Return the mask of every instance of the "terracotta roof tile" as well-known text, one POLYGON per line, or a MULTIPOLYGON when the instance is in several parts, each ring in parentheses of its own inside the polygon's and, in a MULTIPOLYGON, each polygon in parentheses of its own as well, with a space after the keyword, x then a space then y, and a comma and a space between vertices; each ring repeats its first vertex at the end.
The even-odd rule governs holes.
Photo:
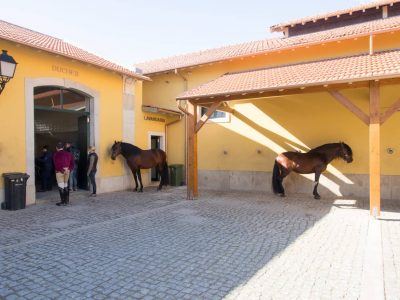
POLYGON ((37 32, 0 20, 0 39, 11 41, 20 44, 43 50, 49 52, 94 65, 98 67, 102 68, 142 80, 148 80, 148 77, 136 73, 128 69, 111 62, 88 52, 54 37, 37 32))
POLYGON ((284 22, 270 27, 271 32, 278 31, 282 31, 286 27, 305 23, 319 20, 331 17, 334 17, 346 14, 353 13, 357 11, 360 11, 376 7, 380 7, 388 5, 391 5, 395 3, 400 2, 400 0, 381 0, 379 1, 375 1, 349 8, 323 14, 298 19, 287 22, 284 22))
POLYGON ((400 77, 400 50, 391 50, 393 51, 382 52, 371 55, 367 54, 355 56, 338 58, 299 64, 291 65, 226 74, 208 83, 201 85, 178 96, 177 100, 220 96, 223 95, 231 95, 263 91, 270 91, 328 84, 363 81, 367 80, 400 77))
POLYGON ((241 57, 251 56, 263 53, 312 44, 357 37, 368 35, 371 33, 376 33, 394 30, 400 30, 400 16, 357 24, 304 35, 285 38, 276 38, 254 41, 212 49, 181 55, 164 58, 142 63, 135 65, 143 70, 145 74, 151 74, 168 71, 176 69, 194 66, 241 57))

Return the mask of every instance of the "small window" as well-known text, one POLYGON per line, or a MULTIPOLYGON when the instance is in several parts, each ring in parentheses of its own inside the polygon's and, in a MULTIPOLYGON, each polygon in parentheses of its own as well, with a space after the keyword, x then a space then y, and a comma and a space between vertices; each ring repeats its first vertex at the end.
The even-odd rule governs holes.
MULTIPOLYGON (((230 121, 230 116, 228 112, 227 112, 216 110, 210 117, 208 120, 209 121, 217 123, 225 123, 230 121)), ((201 107, 200 109, 199 118, 205 114, 207 112, 208 108, 206 107, 201 107)))

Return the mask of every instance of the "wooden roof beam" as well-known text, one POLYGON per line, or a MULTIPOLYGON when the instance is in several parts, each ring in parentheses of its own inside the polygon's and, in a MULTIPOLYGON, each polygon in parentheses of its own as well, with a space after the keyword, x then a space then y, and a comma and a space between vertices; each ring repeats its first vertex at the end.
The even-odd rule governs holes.
POLYGON ((400 109, 400 97, 398 100, 393 103, 391 107, 386 110, 381 116, 380 120, 380 124, 383 125, 394 113, 400 109))
POLYGON ((357 106, 351 101, 337 90, 332 90, 334 91, 329 91, 330 95, 351 112, 367 125, 369 125, 370 121, 370 120, 369 116, 365 113, 357 106))
MULTIPOLYGON (((229 113, 234 114, 235 110, 231 107, 229 106, 227 102, 223 102, 220 107, 218 107, 217 111, 221 111, 229 113)), ((209 108, 210 106, 211 108, 212 103, 205 103, 207 104, 202 104, 201 106, 209 108)))
POLYGON ((199 132, 199 131, 202 127, 221 104, 221 101, 217 102, 214 102, 207 110, 207 111, 200 119, 197 123, 195 127, 195 133, 199 132))
MULTIPOLYGON (((236 94, 231 93, 211 96, 205 97, 199 97, 192 99, 186 99, 200 105, 204 105, 220 101, 224 102, 251 99, 255 99, 273 97, 290 95, 305 94, 312 93, 325 92, 331 90, 339 90, 353 88, 369 87, 368 82, 353 82, 352 84, 344 83, 343 84, 327 85, 322 84, 317 86, 310 86, 291 88, 278 88, 275 90, 265 91, 243 92, 236 94)), ((187 100, 185 99, 177 99, 180 100, 187 100)))

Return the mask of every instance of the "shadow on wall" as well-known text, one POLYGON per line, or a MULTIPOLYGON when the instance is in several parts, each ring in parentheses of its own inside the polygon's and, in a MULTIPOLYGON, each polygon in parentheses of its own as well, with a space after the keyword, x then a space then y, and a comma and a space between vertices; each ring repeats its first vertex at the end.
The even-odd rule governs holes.
MULTIPOLYGON (((319 102, 316 108, 313 102, 315 97, 306 102, 302 99, 303 103, 299 110, 299 103, 293 103, 292 99, 279 99, 279 104, 275 101, 262 100, 243 103, 237 103, 234 107, 235 111, 229 123, 218 123, 218 131, 221 132, 221 127, 241 136, 254 143, 262 146, 262 149, 268 149, 268 155, 262 155, 261 151, 253 152, 252 156, 242 154, 250 150, 245 146, 250 145, 246 140, 240 143, 242 151, 236 159, 241 161, 246 155, 249 162, 247 167, 259 171, 214 171, 200 170, 200 185, 214 189, 233 190, 247 190, 270 191, 272 165, 275 157, 280 153, 287 151, 297 151, 306 152, 312 148, 327 143, 351 140, 350 145, 356 144, 356 150, 360 147, 359 143, 354 143, 354 140, 364 140, 363 134, 367 134, 367 128, 362 124, 353 124, 346 121, 348 117, 353 118, 355 123, 359 121, 351 115, 345 115, 346 111, 342 111, 332 99, 325 101, 329 106, 324 109, 324 101, 319 102), (260 157, 268 161, 263 162, 263 166, 267 166, 267 172, 252 167, 255 161, 260 161, 260 157), (332 114, 332 108, 337 109, 337 113, 332 114), (306 140, 312 141, 312 147, 310 141, 307 145, 306 140), (287 109, 292 105, 293 109, 287 109), (339 115, 344 113, 344 117, 339 115), (292 132, 296 132, 295 136, 292 132)), ((336 167, 329 165, 327 171, 320 177, 321 195, 346 196, 356 196, 367 197, 369 189, 368 182, 368 174, 352 174, 346 175, 336 167)), ((285 179, 284 183, 288 193, 312 193, 314 174, 300 175, 292 173, 285 179)), ((391 192, 387 192, 384 198, 392 198, 391 192)), ((220 170, 231 170, 224 165, 220 170)), ((343 169, 350 169, 344 165, 343 169)))

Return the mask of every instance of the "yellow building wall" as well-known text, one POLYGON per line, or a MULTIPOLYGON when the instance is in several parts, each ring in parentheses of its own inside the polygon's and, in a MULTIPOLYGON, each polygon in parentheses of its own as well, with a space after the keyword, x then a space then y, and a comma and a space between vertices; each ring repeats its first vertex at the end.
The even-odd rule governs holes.
MULTIPOLYGON (((326 93, 316 93, 260 99, 248 102, 242 101, 231 106, 236 110, 229 123, 207 123, 200 132, 198 137, 199 149, 199 168, 208 170, 271 171, 276 154, 286 151, 305 151, 326 143, 344 141, 352 147, 354 154, 354 161, 351 165, 339 160, 332 162, 341 172, 355 174, 368 174, 368 127, 361 121, 326 93)), ((400 125, 400 115, 397 114, 382 127, 382 140, 381 144, 382 162, 382 175, 400 175, 400 134, 396 134, 397 129, 400 125), (394 154, 387 154, 388 147, 396 150, 394 154)), ((355 89, 342 91, 348 98, 368 112, 368 89, 355 89)), ((400 89, 400 84, 382 88, 382 110, 394 101, 400 89)))
POLYGON ((168 164, 185 164, 185 122, 183 118, 181 121, 172 124, 168 126, 167 133, 167 146, 168 164))
POLYGON ((165 133, 165 125, 170 119, 164 115, 144 112, 143 113, 142 106, 141 96, 142 92, 142 82, 137 81, 135 88, 135 145, 143 149, 149 149, 149 134, 152 132, 165 133), (155 121, 156 118, 160 121, 155 121))
MULTIPOLYGON (((84 85, 98 92, 100 96, 100 113, 99 117, 100 143, 96 148, 99 155, 99 176, 104 177, 118 176, 122 175, 122 163, 110 160, 109 150, 114 140, 122 139, 122 100, 123 86, 122 75, 117 74, 86 64, 31 48, 0 40, 0 49, 7 49, 18 63, 15 76, 6 86, 0 97, 0 140, 0 173, 15 171, 25 172, 26 171, 25 116, 25 78, 65 78, 84 85), (58 67, 73 70, 75 75, 58 72, 53 69, 58 67)), ((0 188, 4 183, 0 181, 0 188)))
MULTIPOLYGON (((171 145, 175 145, 175 136, 178 136, 178 142, 184 142, 180 139, 181 133, 179 130, 175 134, 176 128, 180 129, 180 123, 174 123, 169 126, 168 125, 179 118, 163 114, 143 112, 142 107, 142 82, 136 81, 135 94, 137 98, 135 102, 135 145, 143 149, 151 149, 150 140, 150 134, 156 135, 159 134, 164 136, 164 148, 168 149, 171 145), (168 129, 168 136, 172 138, 166 140, 166 126, 168 129)), ((142 170, 143 184, 148 183, 149 175, 150 170, 142 170)), ((168 164, 176 163, 173 154, 168 157, 168 164)), ((182 146, 178 155, 184 155, 184 147, 182 146)))
MULTIPOLYGON (((333 163, 345 173, 360 174, 368 174, 368 128, 359 120, 327 94, 318 93, 269 98, 250 101, 230 102, 239 113, 232 116, 230 123, 216 123, 208 122, 200 131, 198 140, 199 158, 199 169, 212 170, 271 171, 274 158, 277 153, 298 148, 302 150, 318 146, 325 143, 343 141, 347 142, 354 150, 355 161, 349 166, 339 160, 333 163)), ((291 50, 286 50, 250 57, 179 70, 180 75, 186 78, 187 82, 173 72, 152 76, 152 82, 145 82, 143 90, 143 103, 176 109, 176 97, 185 90, 213 80, 225 73, 265 67, 364 53, 369 52, 369 37, 339 42, 334 42, 291 50)), ((382 173, 388 175, 400 174, 400 136, 396 139, 396 129, 400 124, 400 115, 396 114, 382 128, 382 173), (385 151, 388 147, 396 149, 392 156, 385 151)), ((170 139, 171 143, 168 147, 168 156, 179 162, 184 162, 184 152, 180 152, 184 144, 184 122, 182 121, 170 139)), ((400 47, 400 32, 376 35, 374 41, 374 50, 379 51, 400 47)), ((342 91, 368 113, 368 89, 355 89, 342 91)), ((394 85, 382 88, 382 111, 398 98, 400 86, 394 85)))

